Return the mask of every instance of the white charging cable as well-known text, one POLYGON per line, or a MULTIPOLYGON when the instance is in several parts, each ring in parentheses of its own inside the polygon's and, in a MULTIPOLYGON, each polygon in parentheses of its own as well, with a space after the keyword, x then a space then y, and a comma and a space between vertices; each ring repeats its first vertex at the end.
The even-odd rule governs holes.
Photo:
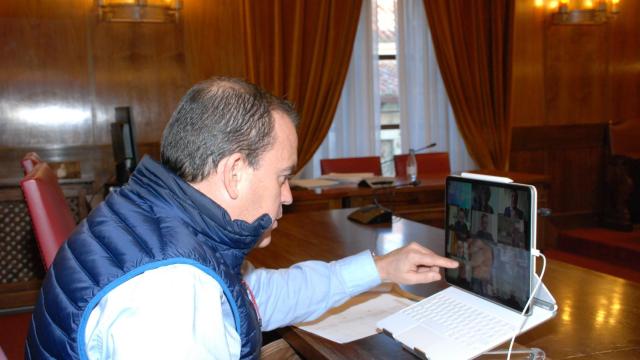
POLYGON ((542 283, 542 280, 545 272, 546 266, 546 257, 537 249, 532 249, 532 255, 538 257, 542 257, 543 263, 541 272, 539 277, 538 282, 534 288, 521 314, 524 317, 520 326, 515 332, 511 339, 509 349, 507 355, 507 360, 510 360, 511 355, 515 339, 521 331, 525 324, 526 320, 525 314, 532 301, 535 297, 539 288, 542 283))

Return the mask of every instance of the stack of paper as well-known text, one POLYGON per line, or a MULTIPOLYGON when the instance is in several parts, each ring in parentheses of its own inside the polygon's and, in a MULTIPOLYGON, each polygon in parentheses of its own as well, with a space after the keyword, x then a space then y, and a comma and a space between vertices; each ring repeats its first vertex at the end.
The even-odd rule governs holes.
POLYGON ((331 173, 320 176, 321 179, 325 179, 338 181, 342 183, 351 183, 358 184, 361 180, 372 177, 375 175, 372 173, 331 173))
POLYGON ((319 178, 321 179, 291 179, 290 182, 291 186, 296 186, 305 188, 309 189, 326 187, 335 185, 339 183, 338 181, 319 178))
POLYGON ((309 322, 297 324, 296 326, 304 330, 338 343, 346 343, 376 334, 376 323, 382 319, 414 303, 410 300, 392 293, 368 292, 353 298, 341 305, 332 309, 316 320, 309 322))

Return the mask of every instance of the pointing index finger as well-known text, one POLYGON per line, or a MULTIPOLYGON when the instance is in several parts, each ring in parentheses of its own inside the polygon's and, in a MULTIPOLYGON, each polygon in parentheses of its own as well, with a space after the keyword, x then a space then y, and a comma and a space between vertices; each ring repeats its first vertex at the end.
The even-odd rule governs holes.
POLYGON ((423 265, 428 266, 435 266, 447 268, 455 268, 459 266, 459 263, 456 261, 433 253, 424 256, 423 261, 423 265))

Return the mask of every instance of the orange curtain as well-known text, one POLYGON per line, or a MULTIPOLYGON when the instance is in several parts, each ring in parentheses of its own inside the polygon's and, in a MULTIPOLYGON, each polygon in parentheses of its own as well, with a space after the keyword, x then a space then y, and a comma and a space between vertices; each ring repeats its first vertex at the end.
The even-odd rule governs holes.
POLYGON ((299 131, 298 168, 301 169, 312 157, 314 153, 321 144, 331 125, 347 73, 361 8, 362 0, 245 0, 244 4, 246 71, 248 80, 259 85, 277 96, 283 96, 294 103, 300 115, 299 131))
POLYGON ((509 111, 510 100, 511 56, 513 37, 514 0, 424 0, 425 7, 436 54, 444 82, 456 119, 458 127, 472 157, 481 168, 491 169, 508 170, 509 156, 511 141, 511 121, 509 111))

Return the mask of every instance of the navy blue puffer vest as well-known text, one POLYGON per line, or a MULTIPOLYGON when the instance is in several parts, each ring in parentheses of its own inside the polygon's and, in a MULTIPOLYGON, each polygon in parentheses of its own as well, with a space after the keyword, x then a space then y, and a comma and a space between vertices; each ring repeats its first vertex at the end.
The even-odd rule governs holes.
POLYGON ((82 222, 59 251, 45 278, 28 335, 25 352, 26 359, 86 359, 84 331, 91 311, 110 290, 147 270, 173 264, 190 264, 201 269, 219 282, 234 313, 236 329, 242 341, 241 358, 258 358, 261 344, 261 335, 258 317, 243 285, 240 268, 245 256, 271 224, 270 216, 264 215, 251 224, 239 220, 233 221, 224 209, 161 165, 146 157, 136 169, 128 185, 113 193, 82 222))

